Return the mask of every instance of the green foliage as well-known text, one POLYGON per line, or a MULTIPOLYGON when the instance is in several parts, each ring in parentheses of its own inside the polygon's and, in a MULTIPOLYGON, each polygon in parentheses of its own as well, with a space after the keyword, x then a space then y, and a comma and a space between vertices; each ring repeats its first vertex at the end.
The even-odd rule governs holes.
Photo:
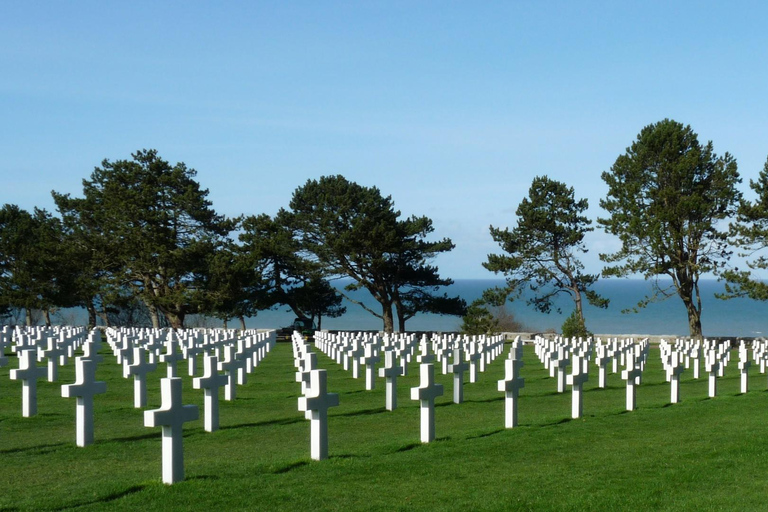
POLYGON ((570 338, 579 337, 586 338, 593 336, 586 328, 584 321, 578 314, 578 312, 574 310, 564 322, 561 328, 563 338, 570 338))
POLYGON ((440 279, 436 268, 427 262, 437 254, 451 250, 454 246, 448 238, 432 243, 425 238, 434 231, 429 218, 414 216, 401 221, 390 196, 383 197, 377 187, 363 187, 337 174, 310 181, 295 191, 290 203, 291 212, 280 212, 289 218, 303 249, 312 255, 330 276, 348 276, 355 281, 346 287, 350 290, 365 288, 380 305, 381 313, 376 312, 362 302, 356 302, 367 311, 383 320, 384 331, 391 333, 394 329, 393 306, 397 309, 400 329, 404 330, 406 321, 420 310, 446 314, 464 313, 464 305, 461 300, 432 294, 438 287, 452 283, 450 279, 440 279))
POLYGON ((462 322, 460 329, 462 334, 472 335, 491 334, 499 332, 499 324, 497 320, 488 308, 486 302, 481 299, 477 299, 470 304, 465 315, 462 318, 462 322))
POLYGON ((200 312, 206 302, 205 281, 211 254, 223 244, 236 223, 216 214, 207 198, 208 191, 202 189, 195 180, 196 172, 180 162, 173 166, 158 156, 156 150, 142 150, 132 155, 132 160, 105 161, 91 173, 91 179, 83 181, 83 199, 72 199, 69 195, 53 194, 62 215, 71 217, 88 235, 90 249, 99 253, 103 268, 109 269, 113 290, 128 286, 150 309, 162 312, 174 327, 182 326, 185 314, 200 312))
MULTIPOLYGON (((205 433, 202 420, 203 392, 192 388, 192 377, 181 371, 184 403, 199 406, 202 419, 184 424, 185 481, 169 486, 161 483, 161 429, 143 427, 143 410, 132 408, 133 381, 122 377, 122 369, 105 345, 96 378, 107 382, 107 392, 94 398, 96 443, 86 448, 75 447, 75 399, 61 398, 61 384, 74 382, 74 359, 59 369, 59 382, 38 381, 38 416, 21 418, 21 382, 8 380, 10 365, 0 369, 3 465, 11 469, 0 473, 0 509, 25 511, 70 510, 150 511, 229 510, 571 510, 609 511, 704 510, 731 511, 765 509, 765 482, 759 478, 723 478, 724 467, 748 475, 764 475, 768 469, 768 445, 754 436, 768 421, 768 393, 763 392, 766 376, 750 372, 750 392, 741 395, 739 369, 730 364, 718 382, 718 398, 709 400, 707 379, 694 379, 688 370, 681 377, 681 403, 669 406, 669 388, 657 349, 652 349, 637 394, 638 410, 624 413, 626 387, 619 374, 609 374, 606 389, 598 389, 597 365, 590 365, 590 378, 584 385, 584 419, 571 420, 571 393, 555 393, 556 384, 529 346, 525 347, 521 377, 526 380, 518 402, 520 426, 504 430, 504 404, 496 382, 504 377, 504 357, 496 358, 474 384, 464 386, 465 403, 452 404, 452 375, 435 372, 436 382, 444 386, 446 394, 436 399, 436 442, 419 443, 419 402, 410 400, 410 388, 418 385, 418 371, 398 378, 398 409, 384 410, 384 385, 365 392, 363 382, 321 353, 317 364, 328 371, 328 391, 340 394, 340 405, 329 411, 329 460, 312 462, 309 457, 309 423, 296 406, 301 387, 292 379, 293 357, 290 343, 279 343, 254 371, 233 402, 220 401, 220 431, 205 433), (564 475, 564 464, 575 464, 580 469, 564 475)), ((148 380, 148 410, 160 406, 159 378, 148 380)))
POLYGON ((619 156, 609 172, 603 172, 602 177, 610 189, 600 204, 610 215, 597 221, 609 233, 618 236, 623 246, 616 253, 599 255, 603 261, 612 265, 604 268, 603 275, 621 277, 638 273, 654 282, 655 294, 642 300, 637 307, 642 307, 650 301, 676 294, 682 299, 687 309, 691 337, 701 337, 701 303, 698 284, 701 274, 719 270, 731 255, 724 233, 718 230, 718 223, 734 214, 741 195, 736 187, 740 180, 735 159, 730 155, 716 156, 711 141, 702 146, 691 127, 666 119, 658 123, 646 126, 623 155, 619 156), (658 276, 669 276, 673 283, 669 289, 659 288, 658 276))
POLYGON ((490 227, 490 231, 493 238, 507 254, 490 254, 484 267, 496 273, 503 273, 507 278, 509 292, 519 297, 526 286, 533 294, 527 302, 537 310, 546 313, 551 311, 555 297, 564 293, 571 296, 578 314, 582 315, 582 295, 594 306, 606 308, 609 301, 590 289, 600 276, 583 273, 584 267, 578 256, 588 251, 583 241, 585 234, 592 231, 591 222, 584 214, 588 207, 587 199, 576 200, 573 188, 545 176, 534 178, 527 198, 523 199, 516 211, 517 225, 513 230, 490 227))
POLYGON ((761 172, 757 181, 750 180, 750 187, 757 196, 754 201, 742 200, 739 205, 735 222, 730 224, 729 241, 740 249, 739 256, 752 258, 746 262, 748 269, 730 268, 721 273, 726 282, 726 293, 718 296, 719 298, 744 297, 763 301, 768 300, 768 284, 762 279, 753 277, 753 271, 768 269, 768 257, 764 254, 768 246, 768 159, 761 172))
POLYGON ((8 314, 12 308, 25 309, 27 324, 31 324, 31 313, 33 309, 43 310, 49 323, 48 314, 52 308, 73 306, 75 301, 71 292, 76 274, 76 259, 72 258, 61 222, 44 210, 37 209, 31 214, 15 205, 7 204, 0 209, 0 311, 8 314))
POLYGON ((293 224, 293 217, 283 209, 274 219, 265 214, 246 217, 243 222, 243 231, 238 237, 243 244, 242 251, 252 268, 261 276, 261 282, 254 288, 252 296, 254 310, 267 309, 279 304, 288 305, 298 317, 308 317, 320 325, 322 316, 335 318, 342 315, 347 309, 341 305, 343 297, 333 288, 325 277, 323 267, 316 261, 311 260, 302 249, 293 224))

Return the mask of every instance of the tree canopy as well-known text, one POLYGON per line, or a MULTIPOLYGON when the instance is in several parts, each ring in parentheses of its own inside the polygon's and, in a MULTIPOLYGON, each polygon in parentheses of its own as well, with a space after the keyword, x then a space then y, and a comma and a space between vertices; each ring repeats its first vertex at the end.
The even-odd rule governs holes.
MULTIPOLYGON (((330 275, 351 277, 353 281, 347 289, 365 288, 381 306, 381 314, 363 303, 358 302, 365 310, 382 319, 385 332, 394 331, 393 306, 398 305, 400 329, 404 329, 405 321, 412 316, 411 306, 417 300, 427 301, 426 296, 440 285, 452 281, 439 279, 436 268, 427 263, 435 254, 453 249, 453 245, 448 238, 434 243, 427 241, 425 237, 433 231, 431 221, 424 216, 400 220, 400 212, 395 210, 390 196, 383 197, 377 187, 364 187, 338 175, 322 177, 318 180, 309 180, 295 191, 290 203, 290 215, 303 249, 311 253, 330 275), (418 298, 415 289, 425 294, 418 298)), ((429 303, 437 308, 439 298, 429 303)))
POLYGON ((27 326, 32 323, 32 311, 36 309, 44 312, 46 324, 50 325, 50 310, 56 307, 68 307, 74 305, 75 299, 71 293, 77 273, 76 262, 69 255, 64 230, 59 219, 52 217, 47 211, 36 208, 31 214, 15 205, 7 204, 0 209, 0 311, 7 314, 13 308, 24 309, 27 326))
POLYGON ((584 267, 578 256, 589 251, 583 241, 586 233, 592 231, 591 222, 584 214, 588 207, 587 199, 576 200, 574 188, 544 176, 534 178, 527 197, 522 200, 516 211, 517 223, 513 230, 490 227, 491 236, 507 254, 490 254, 483 266, 487 269, 507 276, 507 291, 519 297, 527 288, 532 293, 527 302, 540 312, 549 313, 554 305, 554 300, 558 295, 567 294, 572 298, 577 319, 584 325, 583 296, 592 304, 598 307, 607 307, 608 301, 590 288, 600 276, 583 273, 584 267))
POLYGON ((181 327, 186 315, 200 311, 205 301, 203 284, 209 255, 222 244, 236 222, 216 214, 207 198, 208 191, 201 189, 195 178, 197 172, 182 163, 172 165, 159 157, 155 150, 142 150, 132 154, 132 160, 105 161, 93 171, 90 180, 83 180, 83 198, 72 198, 68 195, 54 194, 57 205, 64 216, 72 216, 90 232, 94 251, 107 246, 109 251, 104 254, 117 286, 127 286, 146 304, 153 316, 153 324, 158 325, 156 311, 163 313, 173 327, 181 327))
POLYGON ((645 127, 624 154, 619 156, 609 171, 603 172, 602 177, 610 189, 600 204, 610 215, 597 221, 608 233, 616 235, 621 240, 621 249, 612 254, 600 254, 601 259, 610 265, 603 270, 605 276, 625 276, 638 273, 653 281, 655 292, 638 303, 638 307, 643 307, 651 301, 678 295, 687 309, 690 336, 702 337, 699 279, 702 274, 719 270, 731 255, 726 239, 726 234, 718 229, 720 222, 735 214, 741 195, 736 187, 740 180, 735 159, 728 153, 718 157, 714 152, 712 142, 701 145, 692 127, 667 119, 645 127), (669 287, 658 279, 662 275, 672 279, 669 287))
POLYGON ((752 201, 742 199, 739 205, 735 221, 730 224, 729 239, 732 244, 740 249, 739 257, 751 258, 746 261, 747 269, 729 268, 722 272, 722 276, 726 281, 726 293, 719 298, 748 297, 755 300, 768 300, 768 284, 764 279, 764 275, 755 276, 754 273, 768 269, 768 256, 764 253, 768 246, 768 159, 759 175, 758 181, 750 180, 750 187, 755 193, 757 197, 752 201))

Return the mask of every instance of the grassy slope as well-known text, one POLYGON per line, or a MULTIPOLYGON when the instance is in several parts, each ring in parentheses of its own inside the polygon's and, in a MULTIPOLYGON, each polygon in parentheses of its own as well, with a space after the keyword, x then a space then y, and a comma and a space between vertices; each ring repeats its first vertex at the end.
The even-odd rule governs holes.
MULTIPOLYGON (((60 384, 74 382, 72 363, 61 369, 58 383, 40 382, 37 417, 23 419, 20 414, 20 382, 8 380, 9 367, 0 369, 0 509, 51 510, 297 509, 376 510, 418 509, 525 510, 757 510, 766 508, 768 460, 766 376, 753 369, 749 394, 739 395, 738 369, 733 361, 719 381, 719 397, 708 400, 706 378, 694 381, 689 370, 683 376, 680 405, 669 405, 669 390, 655 349, 638 392, 638 411, 624 412, 625 387, 618 375, 609 375, 609 389, 597 389, 596 368, 585 386, 584 419, 570 420, 570 391, 562 395, 528 346, 522 375, 527 381, 519 402, 520 427, 503 429, 503 399, 495 384, 503 375, 503 357, 496 360, 475 384, 465 384, 465 404, 453 405, 451 377, 438 375, 446 390, 436 409, 437 442, 420 445, 418 404, 409 399, 409 388, 417 385, 418 373, 413 366, 408 377, 399 379, 399 410, 385 411, 383 379, 378 379, 376 391, 364 391, 364 378, 356 379, 323 355, 319 364, 329 370, 329 391, 341 393, 341 405, 329 413, 330 460, 309 461, 309 423, 297 409, 300 386, 295 382, 290 345, 280 343, 240 388, 236 402, 221 402, 221 431, 205 433, 201 420, 185 425, 186 481, 167 487, 160 482, 160 429, 143 428, 143 412, 132 407, 132 382, 123 378, 110 353, 97 372, 98 379, 107 381, 108 393, 96 397, 95 444, 84 449, 74 446, 74 399, 60 398, 60 384)), ((149 408, 159 407, 160 368, 149 386, 149 408)), ((184 401, 202 406, 202 392, 191 389, 191 379, 185 376, 184 401)))

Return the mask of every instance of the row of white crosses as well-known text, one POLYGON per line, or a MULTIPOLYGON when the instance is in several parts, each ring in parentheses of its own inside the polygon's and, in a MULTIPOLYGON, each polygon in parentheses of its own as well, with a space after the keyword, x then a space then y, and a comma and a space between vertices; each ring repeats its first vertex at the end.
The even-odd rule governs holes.
POLYGON ((237 332, 233 331, 210 330, 168 331, 163 345, 159 341, 163 334, 156 330, 124 331, 108 330, 107 336, 115 354, 123 365, 125 377, 135 376, 135 406, 139 408, 146 391, 146 373, 153 370, 157 359, 166 364, 166 377, 161 379, 161 408, 144 412, 145 427, 162 427, 162 478, 164 483, 172 484, 184 479, 182 428, 184 423, 199 419, 198 406, 182 404, 182 381, 177 372, 177 362, 187 360, 189 376, 194 376, 197 370, 195 357, 204 353, 204 374, 193 379, 193 388, 204 390, 204 429, 209 432, 217 431, 219 424, 218 389, 225 386, 225 400, 234 400, 236 385, 246 384, 245 375, 254 369, 274 345, 276 339, 274 331, 267 333, 252 331, 237 332), (219 362, 218 356, 223 351, 225 361, 219 362), (127 361, 128 353, 133 353, 132 363, 127 361), (145 362, 144 351, 149 355, 149 362, 145 362))
POLYGON ((623 340, 614 339, 604 343, 598 338, 595 343, 590 339, 566 339, 560 338, 548 339, 538 336, 534 340, 536 355, 550 372, 550 377, 557 377, 557 393, 565 392, 566 386, 571 386, 572 394, 572 418, 580 418, 583 414, 583 384, 588 381, 589 362, 593 358, 599 372, 598 388, 606 388, 608 367, 612 363, 612 373, 617 373, 621 365, 625 368, 621 373, 621 378, 627 382, 626 403, 627 410, 634 410, 636 406, 636 386, 641 383, 642 372, 648 356, 649 344, 647 340, 642 340, 638 343, 631 339, 623 340), (572 367, 571 374, 567 373, 568 365, 572 367))
MULTIPOLYGON (((715 397, 717 393, 717 379, 723 376, 725 367, 730 363, 731 345, 730 341, 721 342, 710 340, 699 341, 677 339, 673 345, 663 339, 660 344, 660 351, 662 362, 667 373, 667 380, 671 382, 671 403, 679 403, 679 376, 683 371, 681 361, 685 361, 685 368, 693 367, 695 380, 699 378, 699 360, 703 353, 705 370, 708 375, 708 397, 715 397)), ((738 345, 740 381, 740 393, 747 393, 749 386, 749 373, 753 360, 759 365, 761 373, 765 373, 768 359, 768 351, 764 340, 756 340, 751 343, 752 358, 750 358, 750 345, 742 339, 738 345)))
MULTIPOLYGON (((383 361, 384 365, 379 369, 378 376, 386 379, 386 408, 391 411, 397 407, 397 377, 407 375, 408 366, 414 361, 420 365, 420 386, 411 389, 411 398, 420 402, 421 441, 427 443, 435 439, 434 411, 435 399, 443 394, 443 386, 435 383, 435 364, 439 363, 444 374, 453 374, 453 402, 463 403, 464 372, 469 371, 471 382, 476 382, 478 369, 481 373, 503 350, 504 336, 478 337, 443 335, 434 335, 429 339, 425 334, 418 340, 413 334, 399 335, 360 333, 341 333, 315 332, 315 346, 346 369, 351 371, 353 378, 359 378, 360 366, 365 368, 367 390, 375 389, 376 363, 383 361)), ((306 348, 302 347, 301 337, 294 334, 294 353, 297 368, 305 368, 297 373, 297 378, 305 387, 308 373, 314 370, 306 370, 306 348)), ((510 392, 515 396, 522 382, 518 374, 511 377, 510 392)), ((515 399, 510 398, 512 403, 516 403, 515 399)))
POLYGON ((301 383, 302 395, 298 400, 298 409, 305 413, 305 418, 310 420, 310 457, 315 460, 325 460, 328 456, 328 408, 339 406, 339 394, 327 392, 327 375, 326 370, 317 368, 317 357, 300 333, 295 331, 291 338, 294 357, 294 363, 297 369, 296 380, 301 383))
MULTIPOLYGON (((160 409, 144 412, 144 418, 146 427, 163 426, 163 482, 170 484, 183 479, 182 424, 198 418, 197 406, 182 405, 181 380, 177 375, 177 362, 187 359, 190 376, 195 374, 196 368, 192 358, 204 353, 204 374, 192 380, 195 389, 204 389, 205 429, 212 432, 218 428, 218 388, 227 384, 234 389, 236 381, 244 385, 246 372, 253 370, 274 345, 276 339, 274 331, 267 332, 247 331, 240 333, 219 330, 211 331, 192 330, 180 332, 143 329, 106 329, 106 337, 118 361, 123 367, 125 377, 134 376, 134 404, 136 408, 146 407, 146 375, 155 369, 158 361, 166 364, 167 377, 161 380, 162 401, 160 409), (217 353, 224 349, 225 357, 224 364, 217 362, 217 353), (236 360, 237 365, 225 358, 236 360), (217 374, 224 369, 225 375, 217 374)), ((77 397, 76 416, 76 441, 78 446, 86 446, 93 443, 93 396, 106 392, 106 384, 95 380, 96 365, 104 358, 98 354, 101 332, 97 330, 87 333, 84 328, 31 328, 10 330, 5 326, 0 332, 0 357, 6 366, 5 349, 10 344, 19 361, 19 367, 10 371, 11 379, 22 381, 22 415, 26 417, 37 413, 36 393, 37 380, 47 375, 50 382, 57 378, 57 366, 73 356, 81 348, 84 355, 76 359, 76 383, 62 386, 62 397, 77 397), (37 367, 36 359, 47 360, 47 367, 37 367)))

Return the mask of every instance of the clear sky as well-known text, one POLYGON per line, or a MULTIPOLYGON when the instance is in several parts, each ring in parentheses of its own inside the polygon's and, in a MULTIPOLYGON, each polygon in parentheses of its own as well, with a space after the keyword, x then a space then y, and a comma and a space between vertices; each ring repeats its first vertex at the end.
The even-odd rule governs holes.
MULTIPOLYGON (((591 218, 603 215, 597 202, 608 191, 600 176, 632 142, 643 127, 668 117, 692 126, 703 143, 712 139, 717 153, 731 152, 737 158, 747 198, 749 178, 756 178, 768 154, 768 3, 756 1, 532 2, 434 2, 433 1, 149 2, 1 2, 0 30, 0 202, 54 210, 50 190, 82 195, 81 183, 103 159, 126 159, 137 149, 154 148, 170 163, 182 161, 194 169, 218 212, 229 215, 275 213, 306 180, 336 173, 392 196, 401 213, 431 216, 438 237, 451 237, 457 248, 436 260, 442 275, 454 278, 493 278, 481 265, 489 252, 499 252, 488 233, 488 226, 514 226, 514 211, 535 176, 545 174, 575 187, 577 197, 589 198, 591 218)), ((614 238, 596 230, 589 239, 588 271, 600 271, 597 253, 618 248, 614 238)))

